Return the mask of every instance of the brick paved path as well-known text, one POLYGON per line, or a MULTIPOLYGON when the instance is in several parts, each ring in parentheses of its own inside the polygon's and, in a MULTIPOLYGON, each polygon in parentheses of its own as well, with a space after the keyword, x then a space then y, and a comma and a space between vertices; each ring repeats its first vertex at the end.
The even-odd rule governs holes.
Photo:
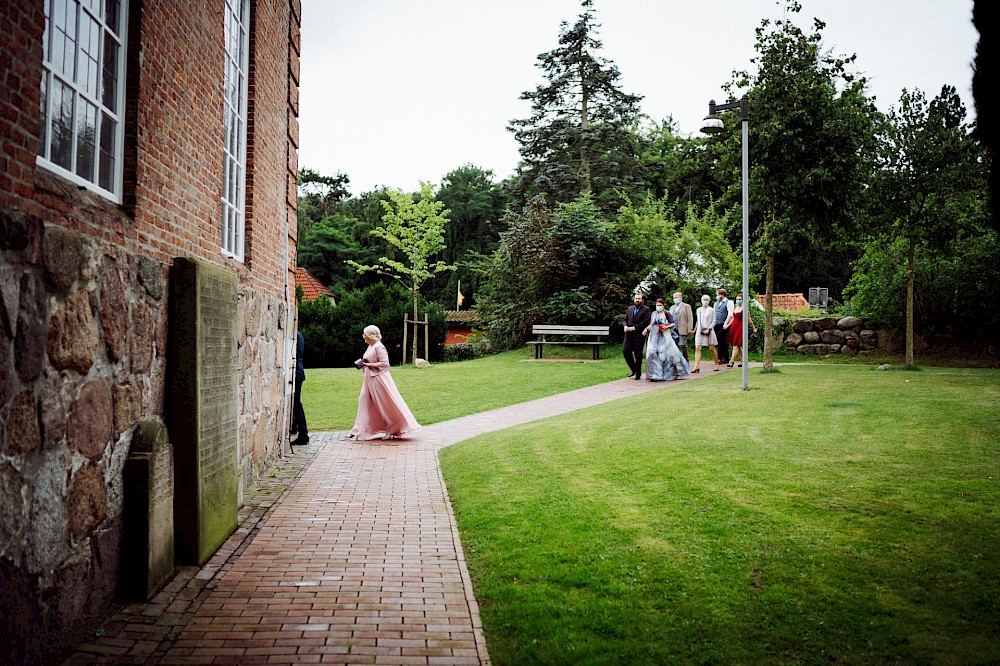
POLYGON ((489 665, 489 658, 458 535, 436 456, 438 449, 479 434, 674 385, 625 379, 424 427, 411 440, 362 442, 344 440, 343 433, 319 433, 305 452, 300 448, 277 469, 287 472, 277 499, 273 487, 217 556, 200 570, 187 567, 152 604, 130 606, 113 618, 107 630, 80 649, 67 663, 102 661, 117 663, 328 663, 489 665))

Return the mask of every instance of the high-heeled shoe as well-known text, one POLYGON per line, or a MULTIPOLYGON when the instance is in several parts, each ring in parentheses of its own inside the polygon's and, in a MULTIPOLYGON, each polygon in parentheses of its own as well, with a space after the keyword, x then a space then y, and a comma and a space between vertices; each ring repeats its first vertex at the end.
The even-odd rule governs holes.
POLYGON ((692 370, 691 369, 691 374, 699 373, 700 372, 700 368, 696 368, 692 370))
POLYGON ((727 365, 727 367, 731 368, 735 365, 734 364, 733 362, 729 362, 727 365))
POLYGON ((714 366, 714 371, 717 372, 720 370, 720 366, 718 364, 714 366))
POLYGON ((740 363, 738 363, 737 367, 742 368, 743 364, 741 361, 740 363))

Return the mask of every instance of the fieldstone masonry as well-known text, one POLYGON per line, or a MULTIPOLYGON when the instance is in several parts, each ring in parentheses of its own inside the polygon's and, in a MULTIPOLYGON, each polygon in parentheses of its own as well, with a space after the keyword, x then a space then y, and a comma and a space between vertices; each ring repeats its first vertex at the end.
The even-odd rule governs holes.
POLYGON ((878 347, 878 334, 870 322, 856 317, 837 318, 833 317, 814 319, 799 319, 794 322, 793 330, 784 341, 785 348, 804 354, 814 354, 819 355, 836 354, 855 355, 859 352, 873 350, 878 347))
POLYGON ((209 0, 195 21, 167 0, 144 0, 129 11, 124 52, 122 146, 114 155, 123 175, 115 198, 84 188, 37 157, 44 98, 46 14, 37 0, 0 1, 0 89, 0 149, 0 406, 0 663, 59 663, 58 650, 94 629, 96 619, 106 613, 120 578, 125 466, 139 422, 167 423, 167 374, 170 286, 167 274, 175 256, 193 256, 233 275, 228 321, 233 327, 228 402, 236 414, 220 420, 229 437, 228 464, 236 496, 272 463, 287 433, 287 408, 294 279, 300 0, 254 0, 250 17, 247 79, 245 255, 237 260, 219 248, 219 189, 225 175, 218 154, 225 123, 215 111, 223 101, 223 70, 205 65, 205 53, 216 53, 225 33, 223 0, 209 0))

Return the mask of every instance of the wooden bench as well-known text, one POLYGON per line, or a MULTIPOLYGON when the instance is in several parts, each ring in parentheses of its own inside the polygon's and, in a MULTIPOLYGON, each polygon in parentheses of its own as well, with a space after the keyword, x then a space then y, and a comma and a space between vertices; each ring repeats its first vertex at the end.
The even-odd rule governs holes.
POLYGON ((543 358, 543 349, 545 345, 553 344, 558 345, 589 345, 592 349, 592 357, 595 361, 600 359, 600 348, 606 343, 599 338, 609 335, 609 326, 586 326, 548 325, 536 325, 532 326, 532 332, 538 339, 527 343, 535 346, 535 359, 543 358), (547 336, 592 336, 595 340, 549 340, 547 336))

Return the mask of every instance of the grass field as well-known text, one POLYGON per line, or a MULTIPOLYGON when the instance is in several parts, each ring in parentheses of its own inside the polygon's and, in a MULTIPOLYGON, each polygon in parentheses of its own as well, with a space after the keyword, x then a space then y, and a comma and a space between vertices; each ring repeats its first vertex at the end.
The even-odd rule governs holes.
MULTIPOLYGON (((425 425, 625 377, 628 371, 619 346, 608 346, 602 352, 602 361, 590 361, 590 350, 554 347, 545 350, 546 360, 534 361, 532 349, 525 348, 460 363, 437 363, 426 369, 418 369, 412 366, 392 367, 391 373, 402 395, 420 423, 425 425)), ((303 386, 302 401, 311 431, 341 430, 350 429, 354 423, 362 380, 361 372, 353 368, 309 369, 303 386)))
POLYGON ((868 366, 785 366, 780 374, 751 373, 751 391, 741 392, 728 373, 466 441, 441 451, 442 465, 480 607, 491 657, 496 665, 558 664, 999 663, 1000 655, 1000 371, 927 368, 922 372, 875 372, 868 366))

